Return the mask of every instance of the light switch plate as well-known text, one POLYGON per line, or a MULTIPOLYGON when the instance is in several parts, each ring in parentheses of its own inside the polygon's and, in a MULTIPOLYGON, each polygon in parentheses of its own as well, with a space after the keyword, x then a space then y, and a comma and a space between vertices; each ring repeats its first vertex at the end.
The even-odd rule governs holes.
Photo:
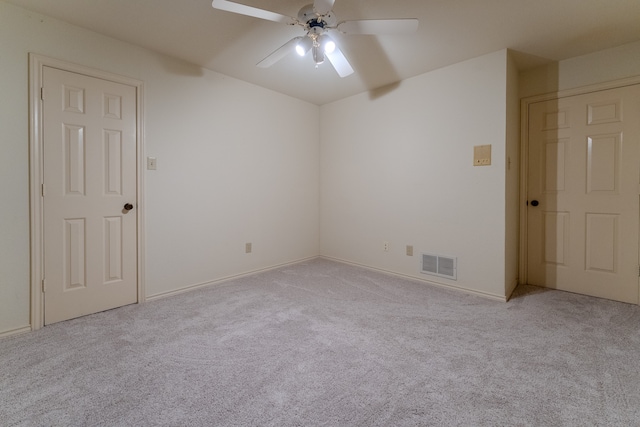
POLYGON ((474 166, 486 166, 491 165, 491 145, 479 145, 474 147, 474 160, 473 162, 474 166))
POLYGON ((156 170, 157 168, 157 162, 156 157, 147 157, 147 169, 150 170, 156 170))

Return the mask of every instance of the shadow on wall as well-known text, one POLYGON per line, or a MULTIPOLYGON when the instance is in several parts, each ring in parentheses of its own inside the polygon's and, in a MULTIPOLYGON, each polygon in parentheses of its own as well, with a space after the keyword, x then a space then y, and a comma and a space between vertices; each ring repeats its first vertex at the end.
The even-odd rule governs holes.
POLYGON ((402 82, 398 81, 393 83, 388 84, 381 87, 369 90, 369 99, 374 100, 383 97, 388 94, 394 91, 400 87, 402 82))
POLYGON ((346 54, 353 67, 356 71, 367 89, 371 100, 379 98, 399 88, 401 84, 401 79, 393 65, 389 59, 381 45, 375 36, 354 36, 343 36, 346 41, 340 45, 345 46, 346 54))
POLYGON ((204 75, 203 68, 197 65, 192 64, 182 60, 163 55, 158 55, 158 61, 164 70, 174 75, 192 77, 201 77, 204 75))
MULTIPOLYGON (((509 51, 519 71, 519 96, 521 100, 529 97, 557 92, 559 88, 559 66, 558 62, 516 51, 509 51)), ((527 284, 519 284, 511 295, 510 300, 516 299, 553 290, 556 279, 553 271, 546 271, 544 283, 535 283, 530 272, 537 266, 537 258, 529 256, 538 250, 537 244, 532 245, 539 237, 539 228, 541 211, 535 205, 527 203, 520 218, 522 222, 520 226, 527 230, 527 234, 520 234, 523 240, 521 248, 524 252, 524 262, 520 264, 528 273, 527 284), (546 285, 551 287, 541 287, 546 285)), ((530 153, 531 147, 527 136, 527 144, 521 148, 527 151, 520 157, 524 162, 520 165, 525 182, 524 199, 528 201, 540 198, 540 194, 532 194, 531 183, 536 184, 537 181, 531 181, 532 174, 529 163, 531 154, 536 160, 538 157, 537 152, 530 153)), ((546 201, 546 209, 554 209, 558 202, 549 196, 546 201)), ((557 235, 557 231, 549 229, 545 231, 551 235, 557 235)), ((549 177, 552 181, 558 179, 554 177, 549 177)))
POLYGON ((519 73, 519 97, 522 98, 559 91, 559 66, 558 62, 545 58, 513 50, 509 50, 510 56, 514 61, 519 73))
POLYGON ((339 46, 340 46, 351 65, 362 81, 369 94, 370 99, 377 99, 389 93, 398 88, 401 84, 401 79, 386 53, 379 42, 376 36, 370 35, 346 35, 332 34, 339 46))

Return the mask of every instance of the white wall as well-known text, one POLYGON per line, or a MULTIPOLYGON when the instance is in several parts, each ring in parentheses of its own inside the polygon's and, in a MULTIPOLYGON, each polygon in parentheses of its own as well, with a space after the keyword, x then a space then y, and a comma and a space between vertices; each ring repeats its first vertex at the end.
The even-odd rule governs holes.
POLYGON ((156 126, 147 126, 147 154, 158 157, 158 172, 147 172, 147 295, 157 295, 184 286, 319 255, 319 166, 318 107, 206 71, 203 77, 175 76, 167 83, 164 76, 146 78, 147 102, 147 119, 156 126), (245 242, 252 242, 253 254, 245 254, 245 242), (167 87, 161 91, 155 87, 167 87))
POLYGON ((2 132, 0 151, 0 313, 0 334, 22 330, 29 326, 29 175, 28 152, 28 51, 143 80, 145 87, 145 154, 158 157, 158 171, 145 171, 146 191, 146 288, 148 296, 159 295, 197 284, 319 255, 319 107, 209 71, 0 2, 0 128, 2 132), (244 254, 245 242, 253 242, 253 254, 244 254))
POLYGON ((626 78, 640 75, 640 41, 638 41, 613 48, 553 63, 522 72, 520 76, 520 97, 524 98, 535 95, 543 94, 626 78))
POLYGON ((519 239, 520 231, 519 227, 520 205, 519 191, 520 163, 520 102, 518 85, 519 81, 519 73, 511 53, 507 62, 507 78, 506 85, 507 89, 506 108, 506 168, 505 172, 506 186, 505 198, 506 202, 505 229, 506 234, 505 247, 505 296, 509 297, 518 284, 519 268, 519 239))
POLYGON ((361 94, 321 107, 321 252, 324 256, 475 291, 502 299, 505 295, 505 160, 507 80, 507 51, 503 50, 403 81, 400 86, 379 97, 361 94), (420 274, 421 252, 458 256, 458 279, 454 281, 420 274), (485 144, 492 144, 492 166, 473 167, 473 147, 485 144), (414 257, 405 255, 405 245, 414 245, 414 257), (389 252, 383 251, 383 240, 391 244, 389 252))

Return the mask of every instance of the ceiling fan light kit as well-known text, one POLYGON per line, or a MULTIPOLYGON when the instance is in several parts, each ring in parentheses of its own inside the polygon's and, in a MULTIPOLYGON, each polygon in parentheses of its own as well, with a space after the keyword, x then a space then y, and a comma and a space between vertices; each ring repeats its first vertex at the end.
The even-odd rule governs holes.
POLYGON ((310 51, 313 46, 313 42, 310 38, 306 37, 301 37, 299 41, 297 42, 296 47, 296 52, 297 52, 299 56, 304 56, 310 51))
POLYGON ((325 34, 321 36, 320 35, 319 41, 320 45, 322 48, 324 52, 329 54, 336 50, 336 43, 331 38, 331 37, 326 34, 325 34))
POLYGON ((296 18, 226 0, 212 0, 212 8, 284 24, 300 26, 307 33, 303 36, 295 37, 273 52, 257 64, 258 67, 265 68, 269 67, 285 57, 294 50, 301 56, 305 56, 311 51, 314 62, 317 67, 328 59, 340 77, 346 77, 354 72, 349 62, 330 35, 331 31, 343 34, 367 34, 371 35, 390 34, 405 34, 417 31, 418 25, 418 19, 362 20, 338 22, 333 10, 335 0, 316 0, 312 3, 301 8, 296 18))

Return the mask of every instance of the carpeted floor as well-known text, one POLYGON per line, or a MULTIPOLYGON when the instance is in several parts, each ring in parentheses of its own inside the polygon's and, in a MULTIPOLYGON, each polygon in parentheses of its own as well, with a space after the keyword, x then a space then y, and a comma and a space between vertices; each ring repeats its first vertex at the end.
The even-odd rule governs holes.
POLYGON ((325 260, 314 260, 145 304, 129 306, 49 326, 37 332, 0 340, 0 426, 477 426, 625 426, 640 425, 640 307, 532 287, 520 287, 511 302, 502 303, 325 260))

